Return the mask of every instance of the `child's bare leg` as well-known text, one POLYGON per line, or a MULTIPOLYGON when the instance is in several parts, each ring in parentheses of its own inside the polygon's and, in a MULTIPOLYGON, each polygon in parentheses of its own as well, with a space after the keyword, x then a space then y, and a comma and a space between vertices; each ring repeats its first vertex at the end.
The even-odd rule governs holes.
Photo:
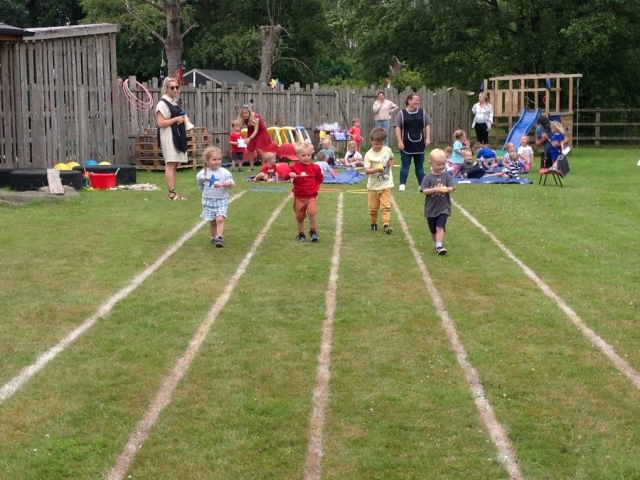
POLYGON ((436 228, 436 233, 433 235, 435 243, 436 242, 442 243, 443 241, 445 231, 443 228, 439 227, 436 228))
POLYGON ((309 222, 310 226, 310 230, 316 230, 317 228, 317 214, 315 213, 308 213, 309 222))
POLYGON ((215 222, 217 229, 217 236, 222 237, 224 234, 224 224, 225 218, 222 216, 217 216, 215 222))
POLYGON ((300 221, 298 219, 297 224, 298 232, 300 233, 304 233, 305 229, 304 228, 304 220, 300 221))
POLYGON ((216 220, 211 220, 210 223, 210 229, 212 239, 217 237, 217 231, 216 220))

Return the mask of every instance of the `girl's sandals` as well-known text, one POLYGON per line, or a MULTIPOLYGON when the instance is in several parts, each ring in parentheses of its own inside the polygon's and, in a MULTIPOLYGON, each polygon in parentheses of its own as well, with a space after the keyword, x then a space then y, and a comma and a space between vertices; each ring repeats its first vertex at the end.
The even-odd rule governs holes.
POLYGON ((173 191, 169 191, 168 197, 170 201, 186 200, 186 197, 182 196, 178 194, 175 191, 171 190, 173 191))

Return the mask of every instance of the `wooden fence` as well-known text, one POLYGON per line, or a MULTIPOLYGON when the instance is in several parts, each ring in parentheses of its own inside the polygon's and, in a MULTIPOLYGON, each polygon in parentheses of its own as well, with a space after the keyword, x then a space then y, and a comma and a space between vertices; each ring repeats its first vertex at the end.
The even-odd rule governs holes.
POLYGON ((595 108, 597 109, 581 109, 577 113, 573 128, 574 143, 600 145, 621 145, 640 144, 640 108, 608 109, 595 108))
MULTIPOLYGON (((196 126, 205 127, 213 138, 213 144, 218 146, 226 153, 229 149, 228 138, 231 128, 231 121, 237 117, 244 104, 261 115, 267 126, 304 126, 312 136, 314 128, 324 123, 338 123, 343 128, 349 128, 354 117, 361 119, 361 128, 367 145, 369 140, 367 134, 374 126, 372 107, 379 90, 374 87, 359 89, 343 88, 339 89, 321 88, 317 85, 302 87, 297 83, 286 89, 281 86, 276 91, 265 85, 223 87, 217 88, 210 84, 199 87, 186 86, 181 89, 180 96, 184 110, 196 126)), ((421 96, 421 105, 428 113, 432 122, 432 142, 441 145, 451 144, 452 133, 458 128, 469 129, 472 121, 468 95, 456 89, 442 89, 435 92, 422 88, 416 92, 421 96)), ((120 99, 124 122, 128 122, 127 128, 130 133, 130 163, 134 162, 133 138, 156 126, 155 109, 145 112, 140 111, 121 94, 120 99)), ((403 107, 405 98, 411 91, 399 92, 393 88, 385 91, 388 99, 403 107)), ((150 93, 155 106, 161 95, 158 79, 142 84, 150 93)), ((132 91, 141 102, 148 101, 148 96, 141 87, 135 87, 136 79, 132 76, 128 82, 132 91)), ((396 142, 392 129, 389 143, 394 146, 396 142)))
POLYGON ((117 95, 115 37, 118 25, 101 24, 80 26, 30 29, 36 34, 19 42, 0 42, 0 159, 0 167, 22 168, 33 167, 50 167, 59 162, 81 161, 90 158, 111 160, 128 156, 127 144, 115 140, 126 136, 124 126, 118 119, 122 117, 119 102, 113 102, 113 98, 117 95))
MULTIPOLYGON (((153 106, 149 111, 141 111, 128 101, 117 81, 115 38, 118 25, 100 24, 79 26, 31 29, 35 35, 16 42, 0 41, 0 168, 47 168, 61 162, 75 161, 81 163, 90 158, 121 164, 135 164, 135 137, 155 127, 155 105, 160 97, 159 81, 154 79, 139 88, 135 78, 130 78, 128 83, 136 96, 143 101, 151 101, 153 106)), ((231 120, 235 119, 244 105, 248 105, 262 116, 267 125, 305 126, 310 133, 320 124, 336 122, 347 129, 354 117, 360 118, 366 146, 368 133, 374 125, 372 107, 379 90, 374 87, 359 89, 345 88, 337 89, 295 85, 274 90, 265 85, 222 87, 216 88, 210 84, 203 87, 185 87, 181 92, 182 105, 196 127, 206 127, 214 143, 227 153, 231 120)), ((421 105, 432 119, 432 142, 439 145, 450 145, 453 131, 459 128, 469 129, 472 121, 467 92, 444 88, 433 92, 422 87, 417 93, 421 96, 421 105)), ((392 88, 386 91, 387 97, 401 106, 410 91, 399 92, 392 88)), ((396 145, 393 130, 389 143, 396 145)))

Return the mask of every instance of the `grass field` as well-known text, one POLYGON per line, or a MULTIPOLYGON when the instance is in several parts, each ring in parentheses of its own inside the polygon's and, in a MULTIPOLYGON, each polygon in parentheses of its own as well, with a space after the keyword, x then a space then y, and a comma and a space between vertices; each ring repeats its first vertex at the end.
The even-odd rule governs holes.
MULTIPOLYGON (((538 174, 529 174, 535 185, 459 185, 452 197, 455 203, 445 239, 448 255, 435 257, 422 213, 424 200, 412 175, 406 192, 394 191, 393 235, 369 231, 364 185, 333 187, 318 197, 320 243, 297 243, 294 218, 288 191, 255 191, 239 177, 225 231, 225 249, 215 249, 209 242, 208 226, 199 227, 200 204, 194 171, 180 171, 177 190, 190 198, 185 202, 167 202, 166 191, 139 192, 84 191, 73 201, 0 208, 0 480, 116 479, 510 479, 640 479, 640 176, 635 149, 578 149, 573 150, 564 188, 538 185, 538 174)), ((138 181, 164 185, 162 173, 138 172, 138 181)))

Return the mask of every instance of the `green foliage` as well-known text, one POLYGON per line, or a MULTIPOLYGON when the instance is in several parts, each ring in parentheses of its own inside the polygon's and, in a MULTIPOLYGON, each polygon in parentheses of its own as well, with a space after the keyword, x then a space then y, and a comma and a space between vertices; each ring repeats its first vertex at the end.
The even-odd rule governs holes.
POLYGON ((22 28, 30 26, 29 23, 29 13, 24 3, 13 0, 0 0, 0 22, 13 26, 22 28))
MULTIPOLYGON (((190 4, 183 13, 184 26, 197 20, 198 26, 185 37, 184 52, 187 67, 237 69, 255 78, 259 77, 261 44, 258 27, 272 22, 281 24, 285 30, 278 45, 278 59, 273 66, 273 75, 283 82, 373 84, 393 75, 389 68, 395 56, 406 66, 398 78, 391 79, 395 85, 414 86, 420 81, 430 88, 449 86, 475 91, 484 78, 500 75, 565 72, 581 74, 581 106, 622 106, 640 104, 640 90, 634 85, 640 73, 640 0, 568 0, 564 2, 549 0, 515 0, 511 1, 453 0, 430 2, 410 0, 288 0, 277 3, 267 0, 201 0, 190 4)), ((84 22, 117 21, 122 27, 118 40, 119 69, 123 74, 135 73, 141 76, 157 75, 162 46, 123 12, 123 0, 79 0, 88 15, 84 22)), ((150 7, 141 10, 138 0, 138 11, 141 17, 160 32, 165 30, 161 13, 150 7)), ((65 5, 69 9, 75 0, 56 0, 57 12, 65 5)))

